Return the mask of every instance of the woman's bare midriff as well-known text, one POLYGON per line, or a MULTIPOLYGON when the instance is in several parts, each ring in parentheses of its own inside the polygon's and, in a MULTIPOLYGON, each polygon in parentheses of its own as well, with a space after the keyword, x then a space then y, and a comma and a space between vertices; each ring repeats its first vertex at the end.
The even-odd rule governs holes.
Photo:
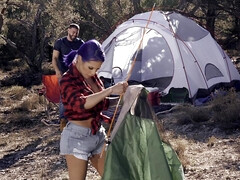
POLYGON ((91 118, 87 120, 70 120, 70 122, 83 127, 90 128, 91 128, 91 121, 94 119, 92 118, 91 118))

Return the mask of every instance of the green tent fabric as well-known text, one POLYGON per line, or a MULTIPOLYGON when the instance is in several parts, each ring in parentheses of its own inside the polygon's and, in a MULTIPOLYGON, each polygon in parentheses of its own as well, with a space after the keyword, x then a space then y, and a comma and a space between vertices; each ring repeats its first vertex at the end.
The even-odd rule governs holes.
MULTIPOLYGON (((182 166, 174 150, 168 145, 162 142, 155 123, 153 119, 154 114, 152 112, 151 108, 147 102, 147 92, 143 87, 139 87, 134 89, 140 92, 138 93, 134 91, 127 94, 129 97, 125 97, 124 105, 126 100, 135 95, 136 99, 131 105, 127 112, 125 109, 124 117, 119 124, 110 144, 107 149, 107 154, 105 162, 105 170, 102 179, 105 180, 182 180, 184 177, 182 166)), ((124 112, 121 109, 120 115, 124 112)))
POLYGON ((172 176, 172 179, 175 180, 180 180, 184 179, 184 175, 182 165, 178 158, 177 154, 175 152, 170 145, 167 144, 163 142, 163 146, 164 150, 167 160, 172 176))

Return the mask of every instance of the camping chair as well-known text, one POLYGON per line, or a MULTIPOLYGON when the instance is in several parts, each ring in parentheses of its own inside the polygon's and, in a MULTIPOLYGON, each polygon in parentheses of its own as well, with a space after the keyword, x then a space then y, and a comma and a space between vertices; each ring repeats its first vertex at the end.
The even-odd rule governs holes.
POLYGON ((47 116, 47 120, 42 120, 43 123, 47 125, 54 125, 59 126, 59 124, 53 124, 53 113, 49 111, 53 110, 56 112, 60 111, 59 110, 60 94, 59 83, 58 79, 56 75, 42 75, 42 81, 43 87, 40 94, 44 96, 44 100, 45 110, 47 116), (55 109, 51 107, 55 105, 55 109))

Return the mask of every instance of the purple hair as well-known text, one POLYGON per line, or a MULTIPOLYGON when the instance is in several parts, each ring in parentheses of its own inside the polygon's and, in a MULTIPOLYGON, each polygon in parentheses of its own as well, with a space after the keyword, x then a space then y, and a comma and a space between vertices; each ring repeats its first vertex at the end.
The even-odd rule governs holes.
POLYGON ((67 66, 71 65, 71 64, 74 59, 76 55, 77 54, 81 56, 83 61, 83 62, 90 61, 99 61, 104 62, 105 58, 105 55, 103 50, 102 49, 101 45, 98 41, 93 39, 94 40, 90 40, 82 44, 78 50, 74 50, 69 53, 69 54, 64 57, 64 62, 67 66))

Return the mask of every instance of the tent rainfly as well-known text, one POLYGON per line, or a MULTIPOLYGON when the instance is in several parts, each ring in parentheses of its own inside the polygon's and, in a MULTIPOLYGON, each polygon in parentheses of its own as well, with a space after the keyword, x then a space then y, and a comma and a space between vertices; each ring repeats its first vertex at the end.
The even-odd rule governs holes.
POLYGON ((192 20, 178 13, 172 12, 153 11, 147 29, 146 26, 151 12, 142 13, 134 16, 125 22, 118 26, 115 30, 102 44, 106 54, 106 59, 99 71, 99 75, 108 78, 113 78, 116 83, 126 79, 133 60, 136 60, 129 82, 140 83, 146 87, 157 87, 162 92, 167 94, 171 88, 185 88, 188 90, 189 98, 203 97, 209 94, 213 89, 223 86, 231 87, 236 85, 240 80, 240 75, 230 59, 220 46, 212 37, 210 33, 192 20), (141 49, 137 50, 144 32, 145 33, 141 49))

